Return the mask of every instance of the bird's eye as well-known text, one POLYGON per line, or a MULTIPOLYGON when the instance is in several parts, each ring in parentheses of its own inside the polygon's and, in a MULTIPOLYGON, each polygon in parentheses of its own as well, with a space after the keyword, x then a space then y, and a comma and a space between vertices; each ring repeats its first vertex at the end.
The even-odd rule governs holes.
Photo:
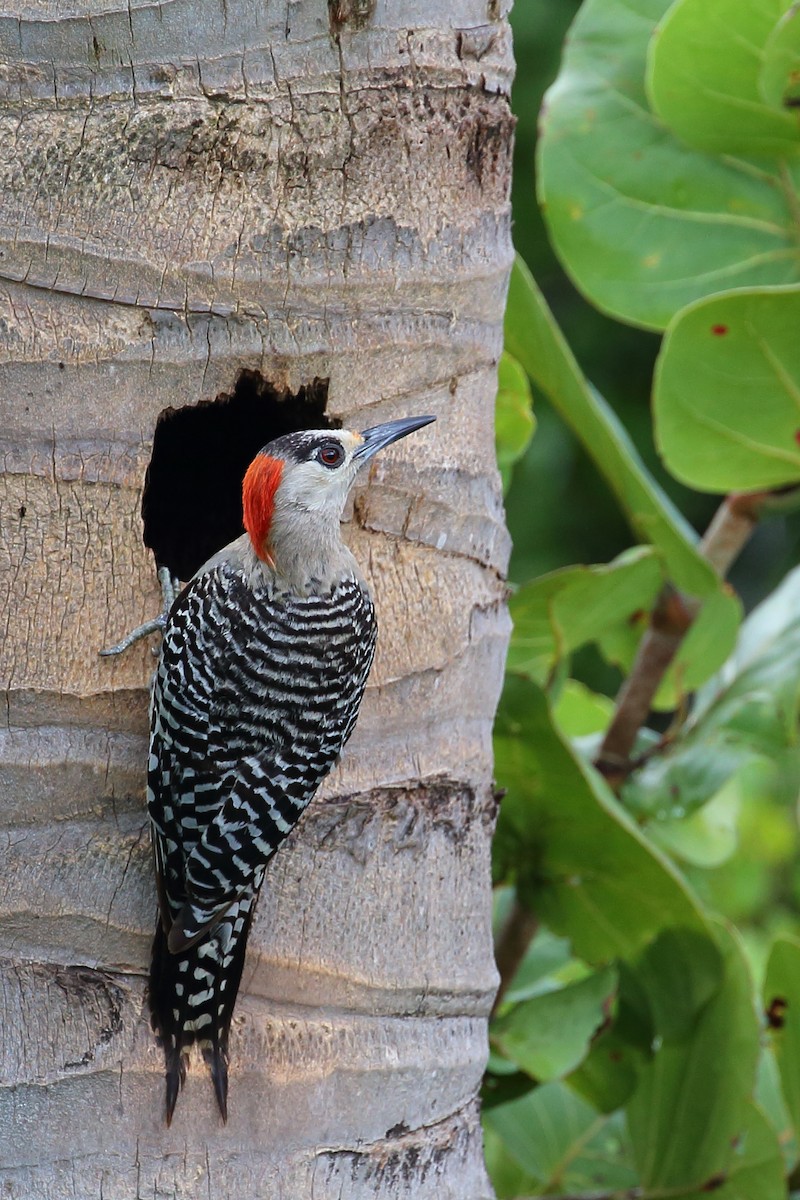
POLYGON ((318 460, 327 467, 333 468, 341 464, 344 458, 344 452, 341 446, 335 443, 330 443, 321 447, 318 453, 318 460))

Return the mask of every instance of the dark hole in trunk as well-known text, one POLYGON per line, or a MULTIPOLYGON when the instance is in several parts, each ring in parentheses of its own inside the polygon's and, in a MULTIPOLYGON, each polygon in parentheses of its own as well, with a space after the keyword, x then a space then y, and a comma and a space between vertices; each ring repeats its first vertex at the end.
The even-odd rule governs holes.
POLYGON ((318 378, 295 393, 277 389, 256 371, 241 371, 231 394, 222 393, 214 400, 180 408, 167 408, 160 413, 154 435, 152 457, 146 473, 142 505, 143 543, 153 551, 158 565, 167 567, 177 578, 187 581, 210 556, 242 533, 241 481, 250 462, 263 446, 280 435, 304 429, 337 427, 339 423, 325 417, 329 380, 318 378))

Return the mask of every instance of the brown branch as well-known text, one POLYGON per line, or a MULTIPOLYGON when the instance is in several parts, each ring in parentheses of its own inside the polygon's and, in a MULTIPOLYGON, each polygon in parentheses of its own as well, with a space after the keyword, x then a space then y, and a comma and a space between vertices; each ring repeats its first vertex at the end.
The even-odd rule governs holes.
POLYGON ((498 936, 495 946, 495 958, 500 977, 500 982, 491 1013, 493 1017, 515 975, 538 928, 538 920, 533 914, 522 906, 519 900, 515 897, 508 915, 498 936))
POLYGON ((651 618, 651 624, 641 640, 632 668, 617 697, 615 713, 594 764, 616 791, 631 770, 630 756, 637 736, 651 709, 654 696, 696 615, 699 606, 666 584, 658 597, 651 618))
MULTIPOLYGON (((650 627, 642 639, 631 671, 617 696, 614 716, 601 745, 595 764, 616 792, 634 767, 630 757, 637 736, 649 714, 655 694, 700 608, 698 600, 678 593, 667 584, 658 597, 651 619, 650 627)), ((770 492, 732 493, 720 505, 698 547, 700 553, 721 577, 725 575, 754 532, 765 504, 770 501, 770 492)))
POLYGON ((754 493, 731 493, 719 507, 698 547, 699 551, 723 579, 753 533, 765 506, 771 499, 770 492, 754 493))

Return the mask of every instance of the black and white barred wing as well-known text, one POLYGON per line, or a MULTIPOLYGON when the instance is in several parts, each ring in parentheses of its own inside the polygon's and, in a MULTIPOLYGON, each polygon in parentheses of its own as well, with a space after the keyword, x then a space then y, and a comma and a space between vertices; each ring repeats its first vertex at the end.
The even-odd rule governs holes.
POLYGON ((209 750, 209 731, 229 634, 229 621, 225 590, 217 573, 192 581, 176 600, 164 636, 151 704, 151 735, 148 771, 148 802, 160 912, 166 933, 186 902, 186 860, 207 825, 225 801, 225 779, 209 750))
POLYGON ((210 751, 222 765, 229 793, 187 858, 186 877, 190 901, 184 908, 169 940, 175 949, 192 943, 213 924, 217 914, 248 889, 256 871, 263 867, 297 822, 322 781, 337 760, 355 722, 374 651, 375 624, 371 601, 357 581, 350 579, 325 596, 273 598, 264 610, 255 598, 252 609, 237 601, 237 611, 242 614, 240 636, 230 638, 224 678, 215 701, 210 737, 210 751))

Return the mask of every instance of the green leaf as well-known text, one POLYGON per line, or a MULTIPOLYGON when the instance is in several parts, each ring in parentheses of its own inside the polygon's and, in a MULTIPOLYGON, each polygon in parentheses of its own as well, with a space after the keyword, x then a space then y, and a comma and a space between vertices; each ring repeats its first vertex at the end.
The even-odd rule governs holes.
POLYGON ((693 1036, 698 1019, 704 1008, 720 988, 724 970, 723 958, 717 943, 709 933, 689 929, 667 928, 643 951, 634 966, 636 977, 646 997, 655 1032, 666 1043, 685 1041, 693 1036))
POLYGON ((784 1095, 779 1070, 772 1045, 762 1049, 759 1065, 755 1100, 771 1126, 776 1131, 785 1167, 788 1172, 798 1162, 798 1140, 784 1095))
POLYGON ((510 484, 512 467, 524 454, 535 431, 535 420, 532 410, 533 399, 530 385, 526 372, 511 354, 503 352, 498 367, 498 388, 495 411, 495 441, 498 464, 505 491, 510 484))
POLYGON ((537 1186, 537 1181, 529 1176, 516 1160, 509 1153, 504 1141, 491 1126, 484 1109, 484 1156, 487 1169, 497 1200, 514 1200, 518 1197, 531 1196, 537 1186))
MULTIPOLYGON (((539 179, 546 220, 558 253, 575 282, 597 307, 633 324, 660 329, 684 306, 719 289, 796 282, 800 277, 795 190, 798 167, 765 160, 758 164, 692 149, 671 133, 651 111, 644 90, 646 58, 654 27, 668 9, 670 0, 585 0, 572 27, 559 76, 545 99, 539 179)), ((697 103, 708 98, 704 89, 697 103)))
POLYGON ((624 1105, 634 1091, 643 1065, 651 1058, 655 1031, 648 1001, 641 983, 629 964, 621 961, 618 965, 618 996, 611 1024, 594 1040, 588 1056, 567 1081, 599 1111, 610 1112, 624 1105))
POLYGON ((783 1093, 796 1136, 800 1136, 800 940, 783 935, 775 940, 768 961, 764 989, 764 1001, 770 1028, 770 1037, 779 1069, 783 1093))
POLYGON ((724 1181, 736 1163, 735 1145, 744 1135, 752 1116, 749 1104, 754 1085, 758 1052, 759 1024, 753 1001, 752 985, 743 952, 730 933, 720 927, 717 935, 722 957, 714 961, 710 941, 682 936, 681 959, 675 959, 675 946, 663 939, 648 951, 642 969, 651 1004, 657 1007, 657 1022, 666 1023, 666 1031, 652 1059, 641 1071, 638 1087, 627 1106, 628 1126, 644 1189, 675 1189, 677 1194, 709 1191, 724 1181), (670 992, 678 996, 677 1010, 671 1011, 670 992))
POLYGON ((675 476, 695 488, 718 492, 774 488, 800 482, 800 288, 762 289, 725 293, 692 305, 680 313, 668 329, 657 363, 654 388, 654 412, 657 444, 667 467, 675 476))
POLYGON ((704 1188, 701 1192, 681 1193, 681 1200, 708 1200, 709 1193, 717 1200, 786 1200, 787 1190, 781 1147, 775 1129, 757 1105, 748 1100, 745 1107, 741 1134, 737 1137, 723 1180, 721 1176, 714 1180, 712 1189, 704 1188))
POLYGON ((598 639, 612 628, 625 625, 634 611, 650 609, 662 582, 662 573, 658 557, 648 548, 635 548, 608 565, 590 567, 576 566, 549 574, 519 588, 509 601, 514 629, 509 650, 508 667, 527 673, 541 682, 545 682, 558 661, 585 643, 598 639))
POLYGON ((583 1100, 561 1083, 555 1082, 547 1084, 508 1104, 492 1108, 484 1117, 485 1126, 502 1141, 507 1151, 540 1193, 567 1191, 574 1193, 626 1189, 636 1185, 638 1179, 630 1165, 628 1144, 621 1116, 601 1117, 583 1100))
POLYGON ((684 818, 658 821, 649 825, 648 832, 654 843, 673 856, 693 865, 709 868, 717 866, 729 859, 736 849, 738 838, 739 797, 736 787, 726 785, 721 788, 712 799, 684 818))
POLYGON ((729 587, 723 586, 717 593, 707 598, 684 639, 657 692, 653 702, 653 709, 669 711, 679 706, 687 695, 705 683, 724 663, 734 648, 743 612, 741 601, 729 587))
POLYGON ((647 472, 627 434, 610 407, 585 379, 533 278, 518 256, 511 277, 505 324, 505 343, 581 442, 617 498, 636 535, 655 546, 666 562, 667 572, 678 587, 693 595, 705 596, 717 590, 720 584, 712 569, 696 550, 696 535, 647 472))
POLYGON ((567 1082, 600 1112, 610 1113, 624 1105, 634 1091, 638 1082, 639 1070, 646 1056, 615 1027, 604 1031, 593 1041, 588 1054, 579 1066, 569 1077, 567 1082))
POLYGON ((603 732, 609 724, 614 711, 614 704, 607 696, 592 691, 579 681, 572 679, 568 679, 561 690, 553 708, 553 718, 560 732, 568 738, 584 737, 596 733, 603 732))
POLYGON ((528 999, 552 988, 555 980, 564 981, 572 977, 578 964, 572 956, 568 940, 556 937, 548 929, 540 929, 531 942, 511 984, 505 994, 506 1003, 514 1003, 528 999))
POLYGON ((613 968, 607 967, 576 982, 544 993, 515 1005, 510 1011, 494 1022, 491 1031, 492 1041, 504 1055, 537 1080, 547 1081, 561 1077, 577 1067, 587 1053, 591 1039, 608 1015, 608 1007, 615 993, 617 976, 613 968))
POLYGON ((653 109, 669 128, 690 146, 715 153, 754 156, 795 154, 800 147, 800 127, 793 114, 766 99, 760 85, 760 67, 766 44, 792 0, 715 0, 711 7, 707 0, 679 0, 671 6, 651 44, 648 75, 648 89, 653 109))
POLYGON ((581 761, 555 729, 545 696, 537 686, 523 677, 508 676, 496 725, 495 744, 497 781, 508 790, 501 807, 494 847, 496 869, 501 876, 515 880, 521 897, 554 932, 571 938, 575 953, 589 962, 600 963, 632 954, 666 924, 702 929, 705 925, 693 899, 675 870, 649 844, 617 804, 601 777, 581 761))
POLYGON ((667 752, 649 761, 627 781, 621 793, 624 805, 633 812, 659 817, 687 815, 711 799, 733 779, 762 760, 781 762, 781 771, 794 780, 800 760, 800 568, 796 568, 745 621, 735 651, 716 677, 701 689, 683 731, 667 752))

